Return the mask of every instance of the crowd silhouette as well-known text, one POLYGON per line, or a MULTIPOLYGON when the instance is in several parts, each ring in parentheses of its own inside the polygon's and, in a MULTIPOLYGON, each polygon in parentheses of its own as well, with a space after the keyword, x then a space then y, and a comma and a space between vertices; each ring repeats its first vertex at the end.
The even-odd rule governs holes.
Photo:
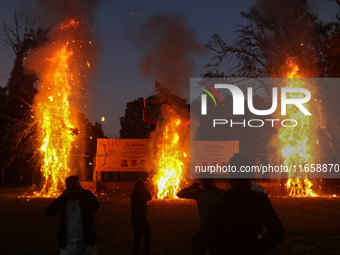
MULTIPOLYGON (((231 188, 225 191, 216 187, 214 180, 203 176, 200 180, 181 190, 176 194, 180 198, 196 200, 200 221, 199 229, 192 238, 191 255, 202 255, 206 254, 217 255, 255 255, 269 254, 282 242, 285 234, 282 223, 272 207, 270 200, 262 187, 254 184, 254 178, 228 178, 231 188)), ((48 206, 45 212, 46 216, 53 216, 60 213, 59 243, 62 255, 96 255, 95 245, 97 241, 93 215, 99 208, 98 201, 92 192, 81 187, 78 176, 71 176, 66 179, 66 190, 48 206)), ((151 240, 151 233, 147 218, 147 202, 152 199, 149 191, 147 191, 143 180, 137 180, 130 195, 131 209, 131 220, 134 237, 132 244, 132 255, 142 254, 146 255, 150 254, 151 240), (141 250, 141 242, 143 245, 141 250)), ((235 154, 228 163, 238 167, 248 163, 245 155, 235 154)))

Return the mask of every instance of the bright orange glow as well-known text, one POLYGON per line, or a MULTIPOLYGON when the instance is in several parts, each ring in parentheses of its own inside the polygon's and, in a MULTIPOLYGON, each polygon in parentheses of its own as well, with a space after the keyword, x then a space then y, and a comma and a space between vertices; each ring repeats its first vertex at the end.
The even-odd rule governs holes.
POLYGON ((70 19, 69 21, 65 23, 61 23, 60 26, 61 29, 67 29, 71 27, 75 28, 79 25, 79 21, 78 21, 75 19, 70 19))
MULTIPOLYGON (((295 119, 299 124, 293 128, 285 128, 283 127, 279 129, 279 134, 280 148, 284 161, 284 165, 288 165, 292 164, 298 166, 313 163, 312 153, 314 148, 311 139, 313 136, 313 132, 311 124, 311 119, 307 117, 294 105, 286 105, 288 106, 286 119, 295 119)), ((289 178, 286 185, 290 196, 295 197, 314 197, 319 196, 312 190, 313 184, 309 179, 303 177, 301 178, 289 178)), ((287 82, 286 87, 303 87, 302 81, 294 78, 301 78, 300 73, 299 66, 295 64, 293 60, 290 58, 286 61, 289 68, 287 75, 287 82)), ((303 105, 310 111, 310 107, 309 102, 303 105)), ((299 98, 300 95, 291 94, 291 98, 299 98)))
POLYGON ((68 19, 59 25, 52 31, 54 40, 53 43, 46 44, 42 49, 38 49, 35 54, 32 54, 32 64, 39 66, 38 92, 34 99, 34 117, 38 120, 39 132, 40 151, 42 158, 41 168, 40 171, 42 175, 42 186, 40 191, 34 193, 35 196, 52 197, 59 196, 64 187, 65 179, 71 174, 70 163, 70 153, 72 148, 77 148, 74 143, 79 132, 75 103, 74 99, 76 100, 79 96, 79 91, 83 86, 80 78, 82 74, 80 71, 81 62, 77 62, 79 58, 79 45, 68 42, 74 41, 75 35, 74 31, 80 22, 73 19, 68 19))
POLYGON ((38 196, 53 197, 60 195, 60 189, 63 185, 66 178, 70 173, 69 164, 69 156, 72 144, 75 139, 75 135, 72 135, 72 131, 75 127, 74 123, 70 114, 70 108, 69 99, 71 95, 71 82, 72 76, 69 69, 68 63, 73 52, 69 50, 64 45, 61 49, 56 49, 53 55, 49 60, 51 68, 45 73, 41 74, 41 81, 39 93, 35 99, 35 114, 39 121, 41 132, 40 132, 42 144, 40 150, 43 156, 43 163, 41 169, 44 179, 44 183, 41 191, 35 194, 38 196))
POLYGON ((183 159, 187 154, 183 152, 183 146, 181 146, 181 142, 179 132, 181 120, 175 116, 171 116, 167 123, 158 131, 162 132, 158 139, 157 146, 157 150, 155 162, 156 173, 153 178, 153 183, 155 184, 157 192, 157 199, 172 198, 177 198, 176 195, 180 188, 181 181, 183 177, 183 172, 184 166, 183 159))

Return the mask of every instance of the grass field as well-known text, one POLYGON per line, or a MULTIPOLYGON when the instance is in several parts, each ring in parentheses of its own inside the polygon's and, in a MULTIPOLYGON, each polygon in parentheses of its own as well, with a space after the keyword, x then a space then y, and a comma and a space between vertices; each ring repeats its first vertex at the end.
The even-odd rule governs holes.
MULTIPOLYGON (((272 254, 299 254, 304 255, 311 254, 327 255, 332 254, 340 254, 340 198, 302 198, 298 199, 273 197, 271 199, 274 207, 282 220, 287 233, 284 241, 272 254)), ((59 221, 59 216, 49 218, 44 216, 44 210, 52 200, 39 198, 30 199, 17 197, 20 193, 21 189, 14 189, 2 188, 0 196, 0 216, 1 220, 0 235, 0 255, 58 254, 57 232, 59 221)), ((158 255, 167 254, 172 255, 189 254, 192 236, 197 229, 199 220, 195 201, 182 200, 168 201, 153 200, 149 202, 148 208, 149 212, 148 216, 153 237, 152 244, 152 254, 158 255)), ((98 249, 98 255, 126 255, 131 254, 132 232, 130 221, 130 213, 129 194, 119 193, 97 194, 101 207, 95 215, 99 238, 98 249)))

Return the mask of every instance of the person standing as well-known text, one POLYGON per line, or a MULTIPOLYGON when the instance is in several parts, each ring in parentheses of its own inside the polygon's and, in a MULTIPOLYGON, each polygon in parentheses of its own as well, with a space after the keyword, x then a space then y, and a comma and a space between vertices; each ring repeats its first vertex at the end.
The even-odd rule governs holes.
POLYGON ((58 235, 59 245, 61 249, 60 255, 96 255, 96 250, 95 245, 97 241, 96 230, 93 215, 99 208, 99 204, 94 194, 89 190, 84 190, 79 183, 79 178, 76 176, 70 176, 65 180, 66 184, 66 190, 48 206, 45 212, 45 216, 52 216, 60 214, 60 225, 58 235))
POLYGON ((204 255, 207 250, 211 250, 210 244, 206 241, 207 239, 206 233, 208 228, 207 223, 210 213, 212 206, 218 202, 221 198, 224 192, 224 190, 217 188, 213 179, 201 179, 200 183, 195 182, 190 186, 178 192, 177 195, 179 198, 192 199, 196 200, 198 208, 200 219, 200 226, 199 231, 194 234, 191 253, 193 255, 204 255))
POLYGON ((143 250, 142 254, 145 255, 149 254, 150 250, 151 238, 151 234, 149 226, 147 219, 147 201, 151 201, 151 196, 149 192, 145 188, 143 180, 138 180, 134 185, 134 189, 131 194, 130 198, 131 202, 131 220, 134 234, 133 247, 133 255, 138 255, 140 250, 140 244, 143 237, 144 239, 143 246, 143 250))
MULTIPOLYGON (((225 192, 218 204, 215 205, 208 221, 209 228, 208 233, 211 245, 214 249, 212 254, 217 255, 246 255, 253 254, 260 255, 269 254, 284 240, 285 232, 282 223, 272 206, 271 202, 266 193, 252 190, 250 183, 253 178, 238 178, 230 178, 229 181, 231 188, 225 192), (263 231, 265 227, 266 232, 263 231)), ((238 171, 241 166, 250 165, 246 156, 242 154, 235 154, 231 159, 229 164, 236 167, 238 171)))

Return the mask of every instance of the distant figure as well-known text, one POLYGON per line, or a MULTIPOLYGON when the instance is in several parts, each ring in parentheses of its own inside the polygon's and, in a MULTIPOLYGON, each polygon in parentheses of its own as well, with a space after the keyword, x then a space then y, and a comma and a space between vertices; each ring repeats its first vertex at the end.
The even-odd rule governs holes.
POLYGON ((198 232, 194 235, 193 240, 191 254, 194 255, 204 255, 210 248, 206 241, 207 221, 209 217, 211 207, 220 200, 222 196, 224 191, 216 187, 214 181, 211 179, 201 179, 200 183, 195 182, 187 188, 183 189, 176 194, 180 198, 192 199, 196 200, 198 208, 200 219, 200 227, 198 232), (201 184, 203 188, 200 187, 201 184))
POLYGON ((60 226, 58 234, 59 243, 61 250, 60 255, 95 255, 96 253, 95 243, 97 242, 96 232, 93 215, 100 208, 97 200, 93 193, 89 190, 84 190, 79 183, 79 178, 76 176, 71 176, 66 179, 66 190, 48 206, 45 212, 45 216, 53 216, 60 213, 61 214, 60 221, 60 226))
POLYGON ((151 196, 149 192, 145 188, 144 182, 142 180, 138 180, 135 184, 132 192, 130 197, 131 201, 131 219, 134 233, 133 250, 133 255, 139 255, 141 239, 144 238, 143 250, 142 254, 145 255, 149 254, 150 247, 151 241, 151 234, 148 222, 147 221, 147 207, 146 203, 151 200, 151 196))
MULTIPOLYGON (((228 255, 268 254, 284 239, 284 230, 281 222, 274 210, 268 197, 265 193, 251 190, 249 179, 235 179, 229 179, 232 188, 226 191, 221 200, 212 210, 208 223, 209 228, 207 232, 209 237, 209 244, 214 248, 213 255, 228 255), (267 230, 266 234, 262 236, 264 226, 267 230)), ((235 154, 230 161, 229 164, 237 167, 238 170, 241 165, 246 165, 247 160, 242 154, 235 154)))

